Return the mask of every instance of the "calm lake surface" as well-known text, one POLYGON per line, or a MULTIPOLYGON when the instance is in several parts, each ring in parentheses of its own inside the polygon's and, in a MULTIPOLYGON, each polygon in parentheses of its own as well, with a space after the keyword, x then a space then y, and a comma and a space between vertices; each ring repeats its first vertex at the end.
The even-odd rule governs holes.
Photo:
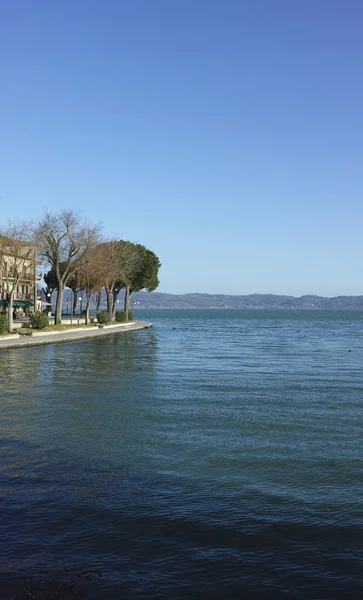
POLYGON ((77 566, 101 570, 103 576, 84 586, 85 598, 128 599, 266 598, 335 599, 363 598, 363 313, 358 311, 188 311, 136 311, 136 318, 154 322, 152 329, 39 348, 0 351, 0 598, 16 598, 23 575, 35 575, 49 567, 77 566))

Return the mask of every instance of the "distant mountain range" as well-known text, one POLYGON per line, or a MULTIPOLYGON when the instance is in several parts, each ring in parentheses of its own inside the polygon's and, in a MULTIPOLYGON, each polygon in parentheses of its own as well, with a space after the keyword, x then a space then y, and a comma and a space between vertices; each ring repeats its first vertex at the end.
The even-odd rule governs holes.
MULTIPOLYGON (((363 296, 341 296, 330 298, 313 295, 306 295, 299 297, 269 294, 234 295, 191 293, 182 295, 143 291, 134 293, 132 297, 132 308, 159 309, 173 308, 178 309, 206 309, 210 308, 221 309, 297 309, 363 309, 363 296)), ((65 289, 64 306, 69 303, 69 308, 72 301, 72 291, 65 289)), ((123 310, 123 292, 119 296, 119 309, 123 310)), ((104 297, 101 304, 101 310, 105 310, 106 304, 104 297)))
POLYGON ((363 296, 341 296, 330 298, 313 295, 306 295, 299 297, 269 294, 233 295, 194 293, 179 295, 155 292, 138 292, 133 295, 133 302, 134 308, 170 308, 189 309, 193 308, 198 309, 216 308, 223 309, 238 309, 243 308, 258 309, 363 309, 363 296))

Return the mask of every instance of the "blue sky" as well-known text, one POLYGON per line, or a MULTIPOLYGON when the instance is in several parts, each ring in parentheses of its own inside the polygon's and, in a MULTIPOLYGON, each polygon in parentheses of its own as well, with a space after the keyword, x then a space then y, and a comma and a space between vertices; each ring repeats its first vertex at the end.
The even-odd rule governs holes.
POLYGON ((32 0, 16 0, 0 3, 1 95, 0 196, 2 220, 40 216, 44 208, 72 207, 104 225, 105 235, 144 243, 158 254, 162 262, 160 291, 175 293, 200 292, 237 294, 260 293, 340 295, 363 293, 362 259, 363 255, 362 217, 363 39, 361 32, 363 5, 360 0, 112 0, 32 0))

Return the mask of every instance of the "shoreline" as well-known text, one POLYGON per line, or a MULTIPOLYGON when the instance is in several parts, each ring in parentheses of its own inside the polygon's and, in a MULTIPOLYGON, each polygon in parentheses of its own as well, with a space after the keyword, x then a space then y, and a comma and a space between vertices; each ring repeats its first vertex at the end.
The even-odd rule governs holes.
POLYGON ((37 331, 33 331, 33 336, 24 338, 16 336, 9 338, 0 339, 0 350, 14 348, 20 348, 45 345, 59 343, 74 342, 101 336, 109 335, 113 333, 121 333, 129 331, 135 331, 151 327, 152 323, 144 321, 133 321, 133 322, 114 325, 106 325, 101 329, 96 326, 94 329, 86 328, 79 328, 73 331, 69 329, 55 332, 49 331, 45 332, 37 331))

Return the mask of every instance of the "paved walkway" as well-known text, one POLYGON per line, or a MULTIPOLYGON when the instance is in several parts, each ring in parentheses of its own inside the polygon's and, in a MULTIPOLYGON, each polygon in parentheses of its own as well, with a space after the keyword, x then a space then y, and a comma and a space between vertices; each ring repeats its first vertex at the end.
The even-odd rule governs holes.
POLYGON ((111 334, 137 330, 151 327, 152 323, 141 321, 114 325, 107 325, 100 329, 95 326, 95 328, 78 328, 73 331, 69 330, 53 332, 49 331, 45 332, 38 331, 34 331, 32 336, 22 337, 17 334, 8 337, 0 338, 0 350, 10 348, 18 348, 65 342, 78 341, 85 339, 103 336, 111 334))

